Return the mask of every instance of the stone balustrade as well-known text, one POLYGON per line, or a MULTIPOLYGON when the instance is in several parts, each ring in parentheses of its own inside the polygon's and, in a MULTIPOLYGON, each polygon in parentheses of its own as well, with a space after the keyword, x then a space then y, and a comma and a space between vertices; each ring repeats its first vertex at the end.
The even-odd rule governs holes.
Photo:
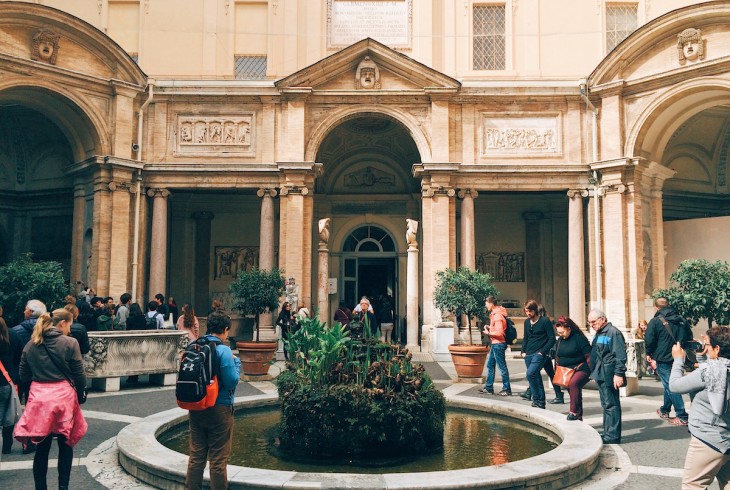
POLYGON ((136 330, 134 331, 115 331, 89 332, 90 351, 84 356, 85 374, 91 381, 91 389, 103 391, 120 391, 120 377, 134 375, 149 375, 150 383, 162 385, 175 384, 181 355, 188 343, 187 332, 174 330, 136 330))

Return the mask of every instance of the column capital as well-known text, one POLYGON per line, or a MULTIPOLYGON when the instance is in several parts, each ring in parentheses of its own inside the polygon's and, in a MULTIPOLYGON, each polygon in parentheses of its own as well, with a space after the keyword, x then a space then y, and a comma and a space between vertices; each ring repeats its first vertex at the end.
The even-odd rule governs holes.
POLYGON ((118 181, 111 181, 107 184, 109 191, 126 191, 132 194, 136 194, 136 186, 130 182, 118 181))
POLYGON ((433 197, 439 195, 444 195, 450 197, 456 196, 456 190, 451 186, 447 186, 439 185, 431 183, 432 184, 422 184, 422 197, 433 197))
POLYGON ((166 198, 170 196, 171 192, 166 188, 148 188, 146 194, 150 197, 159 197, 166 198))
POLYGON ((465 189, 460 189, 457 194, 459 198, 463 199, 468 196, 469 196, 473 199, 477 198, 478 196, 478 191, 475 189, 471 188, 467 188, 465 189))
POLYGON ((579 198, 583 198, 588 197, 589 193, 587 189, 570 189, 567 191, 567 195, 570 199, 579 198))
POLYGON ((257 196, 261 198, 268 196, 271 197, 276 197, 278 193, 277 189, 275 188, 261 187, 257 190, 257 196))
POLYGON ((286 184, 288 185, 282 185, 279 192, 281 196, 285 196, 291 194, 296 195, 294 194, 299 194, 303 196, 307 196, 311 192, 308 186, 301 186, 286 184))
POLYGON ((544 219, 544 215, 542 212, 536 211, 527 211, 522 213, 522 218, 526 221, 538 221, 544 219))
POLYGON ((213 219, 215 215, 212 212, 208 211, 198 211, 191 214, 191 217, 197 220, 207 220, 209 221, 213 219))

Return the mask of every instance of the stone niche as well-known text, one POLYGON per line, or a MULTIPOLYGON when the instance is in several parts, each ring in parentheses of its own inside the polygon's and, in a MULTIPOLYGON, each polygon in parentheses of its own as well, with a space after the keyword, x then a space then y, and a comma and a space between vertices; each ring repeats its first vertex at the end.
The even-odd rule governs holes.
POLYGON ((85 375, 91 380, 92 389, 103 391, 120 391, 120 377, 134 375, 150 375, 150 384, 170 385, 175 383, 181 355, 188 343, 187 332, 175 330, 136 330, 134 331, 117 331, 89 332, 90 351, 84 356, 85 375))

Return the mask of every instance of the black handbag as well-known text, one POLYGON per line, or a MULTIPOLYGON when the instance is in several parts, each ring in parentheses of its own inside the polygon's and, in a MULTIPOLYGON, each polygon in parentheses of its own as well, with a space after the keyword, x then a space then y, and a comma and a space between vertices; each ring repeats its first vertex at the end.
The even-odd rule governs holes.
POLYGON ((67 374, 65 370, 58 364, 54 357, 50 352, 44 342, 42 345, 45 349, 48 356, 56 367, 60 371, 70 384, 72 388, 76 391, 77 399, 78 403, 81 405, 85 403, 87 399, 88 393, 86 385, 80 389, 77 388, 75 384, 67 374))

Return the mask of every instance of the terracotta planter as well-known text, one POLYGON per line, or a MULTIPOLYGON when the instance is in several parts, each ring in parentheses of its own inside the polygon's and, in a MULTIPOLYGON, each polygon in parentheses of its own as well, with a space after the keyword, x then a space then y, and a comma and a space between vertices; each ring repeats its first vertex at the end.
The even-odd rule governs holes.
POLYGON ((460 378, 477 378, 482 376, 483 371, 488 352, 487 346, 481 345, 469 345, 453 344, 448 347, 458 376, 460 378))
POLYGON ((243 374, 248 375, 267 375, 270 363, 274 359, 278 346, 278 342, 274 341, 240 341, 235 344, 239 352, 239 356, 242 362, 243 374))

